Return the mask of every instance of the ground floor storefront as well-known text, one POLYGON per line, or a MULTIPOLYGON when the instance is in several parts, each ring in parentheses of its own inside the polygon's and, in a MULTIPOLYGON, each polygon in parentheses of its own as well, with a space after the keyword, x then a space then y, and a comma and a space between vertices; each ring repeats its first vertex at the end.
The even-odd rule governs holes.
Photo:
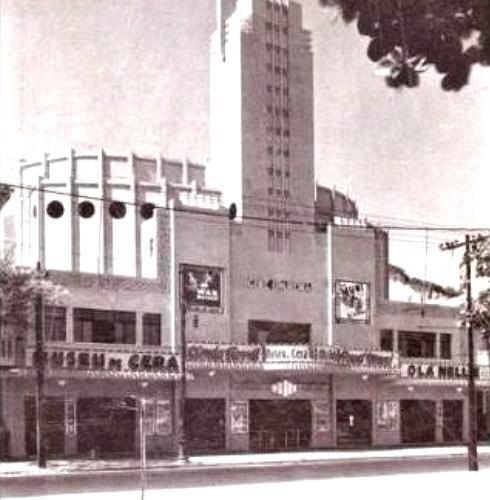
MULTIPOLYGON (((362 449, 401 446, 462 443, 468 440, 467 382, 464 378, 442 379, 403 376, 397 370, 379 369, 373 365, 315 365, 300 363, 259 366, 255 363, 225 364, 218 362, 199 362, 189 363, 184 405, 180 404, 183 393, 178 372, 132 372, 111 374, 98 372, 61 370, 49 372, 44 386, 43 425, 43 442, 49 457, 136 457, 142 453, 142 442, 148 457, 163 457, 177 454, 182 422, 186 451, 192 455, 226 452, 258 453, 318 449, 362 449)), ((1 426, 8 431, 9 443, 3 447, 3 455, 12 458, 32 457, 36 454, 38 423, 35 372, 27 371, 1 377, 1 426)), ((488 441, 490 392, 484 381, 478 380, 477 407, 479 440, 488 441)))

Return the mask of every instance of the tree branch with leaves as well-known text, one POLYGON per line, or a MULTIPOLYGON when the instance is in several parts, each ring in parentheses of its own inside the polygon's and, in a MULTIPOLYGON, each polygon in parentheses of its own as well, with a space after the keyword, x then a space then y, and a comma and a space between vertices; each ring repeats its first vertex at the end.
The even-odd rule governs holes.
POLYGON ((335 7, 340 10, 343 20, 347 23, 356 22, 359 33, 370 38, 367 53, 368 58, 387 71, 386 82, 389 87, 415 87, 419 85, 420 74, 431 66, 442 75, 441 86, 446 91, 458 91, 468 83, 471 69, 476 63, 487 67, 490 63, 490 0, 318 0, 322 6, 335 7))

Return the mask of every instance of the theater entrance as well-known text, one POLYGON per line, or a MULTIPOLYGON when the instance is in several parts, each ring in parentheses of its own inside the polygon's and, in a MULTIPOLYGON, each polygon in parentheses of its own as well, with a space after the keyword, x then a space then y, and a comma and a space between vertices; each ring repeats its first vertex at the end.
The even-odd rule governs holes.
POLYGON ((132 455, 136 453, 136 434, 137 412, 136 401, 132 398, 117 398, 98 397, 94 398, 80 398, 77 402, 77 419, 78 431, 77 436, 78 452, 83 455, 88 455, 100 457, 106 457, 132 455))
POLYGON ((337 443, 338 447, 355 448, 370 447, 372 440, 372 405, 370 400, 337 400, 336 405, 337 427, 337 443))
POLYGON ((427 400, 400 400, 401 431, 401 439, 402 443, 410 444, 429 443, 435 442, 436 434, 436 405, 435 401, 427 400))
POLYGON ((250 452, 262 452, 285 451, 308 449, 310 445, 311 435, 311 404, 309 400, 250 400, 249 408, 250 416, 250 452))
POLYGON ((216 452, 224 450, 226 445, 226 436, 225 403, 225 399, 186 399, 185 404, 184 422, 186 443, 188 453, 193 454, 216 452))

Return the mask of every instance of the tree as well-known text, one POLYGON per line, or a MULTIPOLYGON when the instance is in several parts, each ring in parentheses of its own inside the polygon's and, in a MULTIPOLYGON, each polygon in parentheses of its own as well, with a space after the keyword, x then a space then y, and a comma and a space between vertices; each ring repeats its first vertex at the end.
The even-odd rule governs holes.
POLYGON ((67 292, 61 287, 54 284, 37 270, 15 267, 10 258, 0 259, 0 328, 4 331, 14 346, 16 362, 24 363, 25 354, 24 348, 26 341, 27 332, 34 327, 36 332, 36 347, 34 361, 36 372, 37 402, 36 409, 37 437, 37 462, 40 467, 46 467, 46 451, 44 443, 44 365, 45 361, 43 321, 43 303, 59 303, 67 292))
MULTIPOLYGON (((487 288, 480 291, 478 296, 474 304, 472 319, 472 323, 475 329, 479 331, 486 343, 488 349, 490 346, 490 288, 488 285, 487 288)), ((476 276, 480 278, 490 278, 490 240, 488 236, 485 238, 480 238, 480 240, 473 244, 472 252, 476 262, 476 276)))
POLYGON ((443 75, 440 86, 447 91, 458 91, 467 84, 472 66, 478 63, 487 67, 490 63, 490 0, 319 0, 320 5, 339 8, 345 23, 357 22, 357 29, 361 35, 370 37, 367 53, 368 58, 387 70, 386 82, 389 87, 416 87, 419 83, 419 74, 431 66, 443 75))
POLYGON ((16 339, 24 340, 29 329, 33 328, 34 315, 33 308, 36 298, 39 294, 47 304, 60 303, 67 292, 63 287, 53 284, 46 276, 41 276, 33 269, 14 266, 11 257, 0 259, 0 321, 5 331, 16 339))

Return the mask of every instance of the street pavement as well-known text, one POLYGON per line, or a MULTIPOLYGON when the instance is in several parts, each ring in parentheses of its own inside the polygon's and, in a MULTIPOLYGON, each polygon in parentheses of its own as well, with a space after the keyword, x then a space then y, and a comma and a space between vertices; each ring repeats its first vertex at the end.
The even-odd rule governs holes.
MULTIPOLYGON (((298 500, 298 498, 337 498, 343 500, 413 500, 419 498, 423 500, 437 498, 445 500, 459 500, 472 496, 482 498, 488 497, 488 486, 490 482, 490 469, 475 473, 465 471, 421 473, 405 475, 377 476, 367 477, 295 480, 287 482, 266 482, 247 484, 217 485, 181 488, 149 489, 143 491, 139 489, 96 492, 83 492, 57 495, 36 493, 30 500, 156 500, 168 499, 173 500, 231 500, 277 498, 284 500, 298 500)), ((2 496, 2 500, 9 498, 2 496)))
MULTIPOLYGON (((0 498, 39 495, 57 495, 69 492, 112 492, 116 490, 121 492, 138 490, 143 483, 152 491, 164 488, 168 491, 172 489, 189 488, 219 485, 249 485, 259 483, 263 484, 307 480, 332 480, 341 478, 378 477, 439 471, 463 472, 467 467, 467 448, 463 446, 354 451, 315 451, 291 453, 218 455, 193 457, 184 465, 172 460, 149 460, 145 472, 141 474, 139 460, 50 460, 46 469, 40 469, 32 462, 5 462, 0 464, 0 498)), ((490 446, 478 446, 481 470, 478 474, 487 476, 490 469, 490 446)))

